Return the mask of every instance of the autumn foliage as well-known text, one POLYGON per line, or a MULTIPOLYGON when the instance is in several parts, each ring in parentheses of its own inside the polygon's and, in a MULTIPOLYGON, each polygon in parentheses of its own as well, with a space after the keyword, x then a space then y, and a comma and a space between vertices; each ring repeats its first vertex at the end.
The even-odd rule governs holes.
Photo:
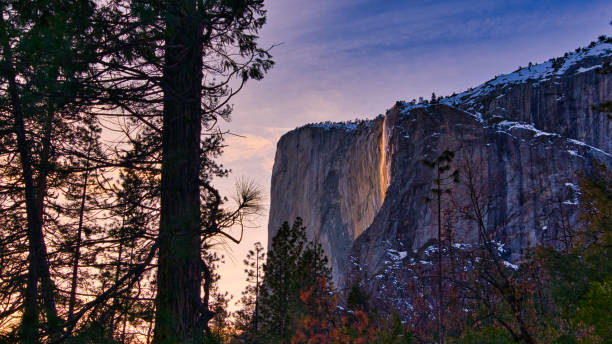
POLYGON ((321 279, 310 287, 300 291, 300 300, 304 305, 306 312, 298 322, 297 329, 291 340, 292 344, 306 343, 311 344, 331 344, 352 343, 356 344, 377 343, 400 343, 400 339, 404 339, 404 332, 401 323, 379 318, 374 314, 359 309, 353 310, 346 310, 338 305, 339 295, 331 289, 326 279, 321 279))
POLYGON ((435 242, 422 248, 420 257, 400 257, 394 261, 394 269, 377 272, 376 281, 389 277, 383 274, 394 274, 391 280, 401 284, 394 285, 395 301, 381 293, 381 289, 371 290, 364 277, 347 290, 336 290, 330 282, 329 272, 322 268, 326 259, 319 246, 309 246, 300 221, 291 228, 285 224, 280 233, 287 238, 275 241, 279 251, 270 255, 280 259, 267 261, 268 287, 278 288, 261 300, 275 306, 268 311, 282 311, 286 336, 280 337, 273 327, 265 327, 255 343, 329 344, 344 343, 430 343, 434 342, 478 344, 491 343, 611 343, 608 338, 611 331, 612 269, 612 174, 600 165, 592 176, 580 175, 580 222, 573 228, 568 227, 554 236, 525 252, 520 262, 508 261, 511 251, 485 227, 486 194, 474 184, 470 185, 473 197, 470 204, 460 209, 459 215, 475 224, 478 230, 478 243, 456 245, 453 241, 451 211, 444 214, 450 219, 443 226, 442 243, 435 242), (445 271, 442 280, 443 294, 438 293, 439 266, 445 271), (288 265, 290 253, 295 255, 297 264, 288 265), (437 318, 441 313, 444 317, 442 322, 437 318))

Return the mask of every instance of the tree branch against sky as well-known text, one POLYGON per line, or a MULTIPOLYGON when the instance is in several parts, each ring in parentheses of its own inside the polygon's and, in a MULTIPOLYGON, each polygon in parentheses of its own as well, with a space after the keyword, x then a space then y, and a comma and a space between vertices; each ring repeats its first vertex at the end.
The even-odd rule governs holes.
MULTIPOLYGON (((345 326, 350 310, 341 307, 342 297, 321 298, 317 296, 344 292, 333 290, 322 246, 297 238, 307 253, 302 264, 275 253, 265 268, 296 264, 290 293, 281 282, 277 292, 264 293, 268 299, 285 295, 276 309, 259 305, 258 294, 275 280, 261 280, 265 245, 258 244, 249 256, 250 275, 245 283, 242 268, 230 265, 255 242, 266 242, 265 215, 250 222, 264 211, 277 141, 282 134, 304 123, 373 117, 396 100, 461 91, 497 74, 557 56, 606 32, 612 5, 606 1, 468 1, 274 0, 260 0, 7 0, 0 3, 0 342, 45 343, 92 342, 200 343, 233 336, 227 328, 229 293, 238 295, 246 283, 253 283, 245 294, 242 327, 253 332, 253 338, 294 338, 296 310, 319 307, 322 300, 329 321, 345 326), (310 267, 326 276, 308 287, 310 267), (272 46, 279 65, 273 72, 272 46), (250 80, 263 80, 257 87, 251 87, 250 80)), ((423 332, 442 343, 462 334, 464 323, 451 324, 464 310, 459 289, 450 291, 456 260, 453 256, 454 217, 444 194, 455 186, 451 152, 445 152, 438 161, 431 161, 437 223, 437 283, 421 300, 423 332)), ((477 278, 492 278, 500 296, 491 310, 500 304, 514 312, 499 315, 514 339, 537 343, 540 335, 521 311, 524 303, 546 298, 545 293, 519 295, 505 292, 520 278, 540 270, 536 263, 520 276, 490 244, 466 259, 474 266, 486 254, 496 275, 485 269, 477 278)), ((557 200, 566 252, 572 252, 580 227, 572 222, 577 201, 566 207, 563 193, 557 200)), ((599 278, 589 292, 589 306, 599 312, 596 295, 607 297, 608 280, 599 278)), ((483 237, 484 214, 471 215, 483 237)), ((302 319, 304 327, 317 318, 312 314, 302 319)), ((606 61, 595 76, 608 75, 606 61)), ((612 42, 604 35, 593 46, 612 42)), ((596 333, 605 333, 605 324, 597 323, 596 333)), ((299 222, 287 231, 304 231, 299 222)), ((396 250, 402 261, 411 252, 396 250)), ((309 229, 317 227, 303 210, 308 223, 309 229)), ((594 108, 605 111, 606 98, 594 108)), ((308 198, 315 189, 305 183, 308 198)), ((322 336, 331 329, 324 326, 317 333, 322 336)), ((384 321, 369 315, 364 321, 384 321)), ((544 290, 548 279, 537 280, 544 290)), ((397 318, 398 330, 407 329, 397 318)))
MULTIPOLYGON (((101 64, 105 70, 102 86, 117 109, 130 109, 127 114, 133 123, 149 129, 140 132, 157 138, 149 141, 162 143, 157 147, 158 160, 150 162, 160 167, 160 216, 156 308, 154 343, 187 342, 201 342, 202 334, 213 314, 208 308, 209 296, 207 277, 211 273, 202 255, 207 246, 202 237, 223 231, 217 221, 221 213, 219 206, 223 201, 209 184, 211 176, 226 174, 211 160, 221 147, 221 132, 215 127, 219 118, 228 118, 231 111, 229 100, 240 90, 248 79, 260 79, 272 65, 268 52, 256 45, 257 32, 266 21, 262 1, 203 1, 159 1, 111 1, 107 18, 110 30, 106 42, 111 54, 101 64), (207 205, 209 219, 202 222, 201 201, 207 205)), ((110 116, 123 116, 121 112, 110 116)), ((126 128, 126 132, 139 130, 126 128)))

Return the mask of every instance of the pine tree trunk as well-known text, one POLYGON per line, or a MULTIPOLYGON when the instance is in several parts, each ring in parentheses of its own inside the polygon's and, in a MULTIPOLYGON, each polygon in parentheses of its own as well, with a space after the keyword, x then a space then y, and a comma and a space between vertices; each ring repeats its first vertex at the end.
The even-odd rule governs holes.
POLYGON ((42 244, 41 248, 43 253, 39 259, 41 259, 40 269, 41 291, 45 306, 45 312, 47 316, 47 325, 51 338, 55 338, 59 335, 60 329, 60 320, 57 314, 55 302, 55 287, 52 281, 50 271, 47 260, 47 252, 44 240, 43 225, 44 203, 47 193, 47 181, 52 168, 51 163, 51 153, 52 149, 51 142, 51 138, 53 133, 52 128, 55 113, 55 109, 51 100, 47 99, 47 116, 44 118, 43 129, 42 150, 40 155, 39 170, 35 186, 35 197, 37 212, 39 218, 37 222, 40 227, 39 234, 39 239, 42 244))
MULTIPOLYGON (((84 220, 84 216, 87 193, 87 186, 89 174, 89 160, 87 160, 87 164, 83 182, 83 188, 80 202, 79 217, 76 239, 75 250, 73 260, 71 283, 71 287, 69 299, 68 321, 72 320, 74 314, 74 310, 76 302, 76 295, 78 283, 78 273, 81 253, 82 235, 84 220)), ((89 159, 89 151, 88 153, 87 159, 89 159)))
POLYGON ((27 225, 27 235, 29 247, 28 264, 28 275, 25 293, 20 337, 22 343, 38 343, 39 311, 37 301, 39 280, 42 281, 42 290, 45 301, 45 307, 50 334, 57 331, 57 313, 53 296, 53 285, 50 278, 49 267, 47 261, 47 252, 42 229, 42 202, 37 197, 37 193, 32 166, 32 160, 26 134, 23 109, 16 81, 16 76, 12 68, 12 59, 10 47, 6 45, 4 49, 5 60, 9 65, 7 73, 9 96, 13 112, 14 128, 17 138, 17 146, 21 163, 25 194, 27 225))
POLYGON ((200 222, 199 176, 200 160, 202 73, 202 54, 201 29, 196 20, 188 17, 196 12, 196 1, 169 1, 168 8, 174 11, 166 22, 166 30, 172 35, 165 40, 165 60, 163 80, 164 101, 163 118, 161 184, 161 210, 160 225, 155 328, 153 343, 157 344, 180 343, 201 343, 204 326, 201 315, 203 311, 200 292, 202 280, 200 222))
MULTIPOLYGON (((124 239, 121 235, 120 238, 118 252, 116 261, 116 265, 114 281, 115 285, 117 285, 120 277, 121 269, 121 265, 123 257, 124 239)), ((115 314, 119 306, 119 302, 117 297, 114 297, 111 309, 109 316, 109 331, 111 335, 114 335, 115 329, 115 314)), ((123 215, 122 224, 122 231, 124 230, 125 222, 125 215, 123 215)))
POLYGON ((442 194, 441 183, 440 166, 438 161, 437 170, 437 200, 438 222, 438 234, 437 232, 438 240, 438 278, 437 282, 438 286, 438 306, 437 304, 438 312, 437 320, 438 328, 438 344, 444 344, 444 306, 443 283, 442 249, 442 229, 441 198, 442 194))
POLYGON ((258 329, 259 307, 259 273, 260 269, 259 260, 259 250, 255 249, 256 259, 256 274, 255 295, 255 300, 254 321, 254 334, 257 335, 258 333, 258 329))

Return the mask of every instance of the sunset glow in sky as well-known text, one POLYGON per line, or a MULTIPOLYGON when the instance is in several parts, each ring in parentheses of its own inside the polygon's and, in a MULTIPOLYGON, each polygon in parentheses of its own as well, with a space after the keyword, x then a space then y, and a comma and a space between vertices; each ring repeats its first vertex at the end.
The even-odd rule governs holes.
MULTIPOLYGON (((502 1, 348 0, 265 0, 269 22, 260 34, 263 46, 277 45, 271 50, 277 64, 261 82, 250 82, 234 101, 235 109, 230 123, 224 123, 222 127, 245 137, 227 136, 227 148, 221 161, 233 171, 230 177, 216 182, 225 195, 230 195, 235 179, 239 177, 253 178, 268 194, 276 144, 282 134, 294 128, 311 122, 348 120, 358 118, 372 118, 388 109, 398 100, 408 100, 419 97, 430 98, 432 92, 444 96, 482 83, 498 74, 509 73, 530 62, 539 63, 586 45, 602 34, 612 35, 612 2, 577 0, 502 1)), ((244 286, 243 258, 256 241, 267 243, 267 208, 265 214, 255 221, 242 244, 225 246, 221 250, 227 261, 222 267, 220 287, 238 298, 244 286)))

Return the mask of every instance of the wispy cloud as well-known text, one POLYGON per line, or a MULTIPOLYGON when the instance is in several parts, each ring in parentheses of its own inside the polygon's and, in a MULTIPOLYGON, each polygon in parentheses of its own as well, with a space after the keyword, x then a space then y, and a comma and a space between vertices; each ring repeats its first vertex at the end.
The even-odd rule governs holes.
MULTIPOLYGON (((265 45, 284 43, 272 50, 277 64, 263 81, 250 83, 236 98, 232 122, 223 126, 246 138, 229 136, 222 162, 233 171, 233 177, 244 176, 253 178, 267 191, 270 186, 270 177, 277 140, 284 132, 309 122, 373 117, 393 105, 395 100, 427 97, 433 92, 443 95, 475 86, 500 73, 509 72, 530 61, 539 62, 586 44, 600 34, 612 32, 609 25, 612 3, 602 0, 448 0, 266 0, 269 22, 260 34, 265 45)), ((239 263, 248 248, 257 240, 267 243, 267 216, 259 220, 260 228, 245 236, 245 242, 233 251, 234 260, 239 263)), ((241 264, 230 261, 222 270, 223 281, 232 280, 230 292, 238 296, 242 285, 233 282, 243 279, 241 264)), ((216 181, 223 193, 229 196, 233 188, 233 178, 216 181)))

